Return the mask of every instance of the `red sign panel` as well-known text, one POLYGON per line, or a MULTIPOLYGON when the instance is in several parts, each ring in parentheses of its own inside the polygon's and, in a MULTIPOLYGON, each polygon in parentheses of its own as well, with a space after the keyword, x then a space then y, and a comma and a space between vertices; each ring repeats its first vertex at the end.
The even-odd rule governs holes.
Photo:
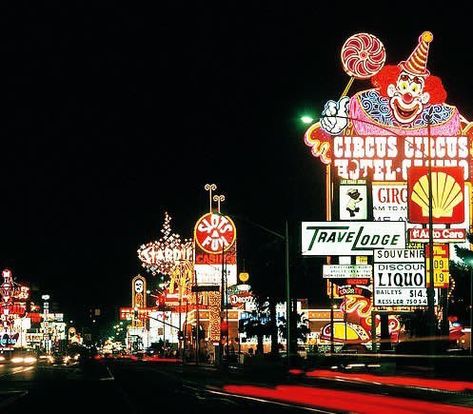
POLYGON ((228 217, 219 214, 207 213, 198 220, 195 226, 195 240, 199 247, 204 251, 211 254, 217 254, 227 250, 234 244, 236 237, 236 229, 232 220, 228 217))
POLYGON ((430 192, 429 187, 429 167, 411 167, 408 171, 408 221, 411 223, 429 224, 429 205, 432 204, 432 222, 435 224, 445 224, 462 223, 464 220, 464 186, 463 169, 460 167, 431 167, 431 178, 432 188, 430 192))

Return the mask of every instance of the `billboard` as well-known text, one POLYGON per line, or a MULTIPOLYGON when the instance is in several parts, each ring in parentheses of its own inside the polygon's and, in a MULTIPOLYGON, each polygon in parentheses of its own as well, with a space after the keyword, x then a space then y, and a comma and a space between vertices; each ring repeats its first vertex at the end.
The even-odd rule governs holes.
MULTIPOLYGON (((389 133, 389 130, 379 131, 380 136, 372 135, 337 135, 333 137, 333 164, 336 176, 341 178, 354 180, 363 179, 370 179, 374 181, 385 181, 394 182, 407 181, 410 168, 421 166, 427 168, 428 163, 429 141, 428 136, 418 136, 404 132, 403 136, 397 136, 389 133)), ((436 167, 457 166, 466 180, 470 177, 469 154, 468 150, 469 140, 468 136, 431 136, 430 146, 436 150, 431 151, 432 165, 436 167)))
POLYGON ((217 265, 195 264, 194 268, 197 278, 197 285, 215 285, 222 286, 222 276, 227 286, 231 286, 237 284, 237 264, 226 264, 223 268, 223 277, 222 274, 222 265, 217 265))
POLYGON ((437 224, 447 224, 462 223, 464 220, 464 188, 463 169, 460 167, 444 167, 440 168, 434 167, 430 168, 430 174, 428 167, 411 167, 408 172, 408 220, 410 223, 429 224, 429 206, 431 206, 432 214, 432 223, 437 224), (431 181, 431 191, 430 188, 429 181, 431 181))
POLYGON ((235 224, 229 217, 213 213, 205 213, 197 222, 194 229, 194 268, 197 285, 222 285, 222 276, 227 287, 237 284, 238 277, 237 266, 237 253, 236 230, 235 224))
POLYGON ((207 213, 200 218, 195 225, 194 234, 194 239, 199 248, 205 252, 212 254, 219 254, 231 248, 236 240, 236 228, 231 218, 220 214, 211 213, 207 213))
POLYGON ((339 191, 339 195, 340 209, 339 214, 340 220, 366 220, 368 216, 367 189, 366 185, 352 184, 340 184, 339 191))
POLYGON ((136 275, 132 280, 131 286, 132 290, 132 308, 146 308, 146 300, 147 296, 146 291, 146 279, 140 275, 136 275))
POLYGON ((165 211, 165 218, 161 231, 163 234, 160 239, 141 245, 137 251, 139 260, 141 261, 143 267, 153 275, 160 273, 170 275, 178 264, 184 261, 191 262, 193 257, 192 244, 192 240, 188 239, 181 240, 180 235, 173 232, 171 228, 171 216, 165 211))
MULTIPOLYGON (((375 251, 374 256, 373 284, 374 302, 374 306, 428 306, 427 297, 424 251, 420 249, 384 249, 375 251)), ((435 294, 435 304, 438 304, 438 294, 435 294)))
POLYGON ((373 217, 374 221, 407 221, 407 187, 405 183, 401 182, 395 182, 391 183, 383 182, 372 182, 372 195, 373 217))
MULTIPOLYGON (((433 247, 434 254, 433 259, 434 273, 433 271, 434 285, 435 288, 448 288, 450 283, 449 262, 449 244, 434 244, 433 247)), ((427 277, 426 282, 428 287, 430 284, 430 245, 426 244, 425 249, 426 263, 427 277)))
POLYGON ((356 255, 373 255, 373 250, 383 248, 405 248, 406 239, 405 234, 405 222, 386 222, 381 226, 375 222, 302 222, 302 255, 311 256, 326 256, 337 255, 341 256, 356 255))
POLYGON ((355 278, 353 279, 364 278, 371 278, 372 274, 372 265, 352 265, 348 264, 344 265, 323 265, 323 278, 329 279, 334 278, 348 279, 355 278))

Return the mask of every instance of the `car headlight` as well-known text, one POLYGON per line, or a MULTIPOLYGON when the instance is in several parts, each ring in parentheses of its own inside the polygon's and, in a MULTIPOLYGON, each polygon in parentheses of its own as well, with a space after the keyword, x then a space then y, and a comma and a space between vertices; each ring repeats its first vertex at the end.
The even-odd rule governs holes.
POLYGON ((1 356, 0 357, 0 361, 5 361, 5 357, 1 356))
POLYGON ((24 362, 24 358, 20 357, 13 357, 11 360, 12 363, 20 363, 24 362))
POLYGON ((71 359, 70 356, 65 356, 63 360, 64 360, 65 364, 66 363, 71 359))
POLYGON ((33 357, 25 357, 24 360, 25 363, 35 363, 37 360, 37 358, 33 357))

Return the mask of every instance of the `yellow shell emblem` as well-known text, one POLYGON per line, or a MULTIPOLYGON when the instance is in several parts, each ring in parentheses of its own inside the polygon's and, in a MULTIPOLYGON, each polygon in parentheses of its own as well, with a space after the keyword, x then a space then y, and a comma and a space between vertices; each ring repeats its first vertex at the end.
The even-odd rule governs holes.
MULTIPOLYGON (((432 172, 432 216, 435 218, 448 217, 452 217, 453 213, 453 208, 463 201, 463 190, 453 177, 444 172, 432 172)), ((412 200, 422 208, 422 214, 425 218, 429 216, 429 184, 428 175, 423 175, 416 183, 413 188, 412 196, 412 200)))

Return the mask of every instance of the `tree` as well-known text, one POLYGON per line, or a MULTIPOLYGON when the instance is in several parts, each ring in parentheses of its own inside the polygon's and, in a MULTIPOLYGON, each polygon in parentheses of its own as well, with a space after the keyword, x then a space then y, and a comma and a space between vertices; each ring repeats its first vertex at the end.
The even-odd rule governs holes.
MULTIPOLYGON (((470 279, 473 275, 473 251, 469 249, 463 248, 458 246, 454 246, 457 256, 463 261, 458 263, 459 262, 450 261, 450 269, 451 277, 455 282, 453 290, 451 291, 449 307, 450 311, 449 313, 458 317, 463 322, 467 322, 469 318, 467 307, 472 304, 471 280, 470 279)), ((473 243, 473 233, 468 233, 467 238, 470 243, 473 243)))
MULTIPOLYGON (((276 309, 277 303, 281 303, 285 300, 284 291, 284 245, 281 240, 265 233, 260 233, 256 235, 258 241, 259 247, 257 256, 249 260, 250 265, 254 276, 251 281, 253 293, 259 298, 260 306, 260 312, 263 312, 264 316, 266 322, 258 330, 265 331, 264 335, 271 336, 271 355, 279 355, 278 330, 278 323, 276 309)), ((260 336, 261 343, 260 347, 262 353, 262 336, 260 336)))
MULTIPOLYGON (((296 318, 296 328, 295 332, 296 336, 296 339, 305 342, 307 338, 307 335, 311 332, 309 326, 309 320, 305 317, 304 313, 297 313, 296 318)), ((283 337, 283 338, 287 339, 287 329, 286 327, 287 321, 285 317, 280 317, 279 320, 282 323, 279 325, 279 329, 283 337)))
POLYGON ((256 309, 247 313, 247 317, 241 320, 240 321, 239 331, 246 334, 247 337, 257 337, 257 343, 256 354, 264 354, 263 342, 264 336, 267 336, 271 334, 271 330, 269 314, 269 306, 268 302, 257 297, 255 298, 256 309))

